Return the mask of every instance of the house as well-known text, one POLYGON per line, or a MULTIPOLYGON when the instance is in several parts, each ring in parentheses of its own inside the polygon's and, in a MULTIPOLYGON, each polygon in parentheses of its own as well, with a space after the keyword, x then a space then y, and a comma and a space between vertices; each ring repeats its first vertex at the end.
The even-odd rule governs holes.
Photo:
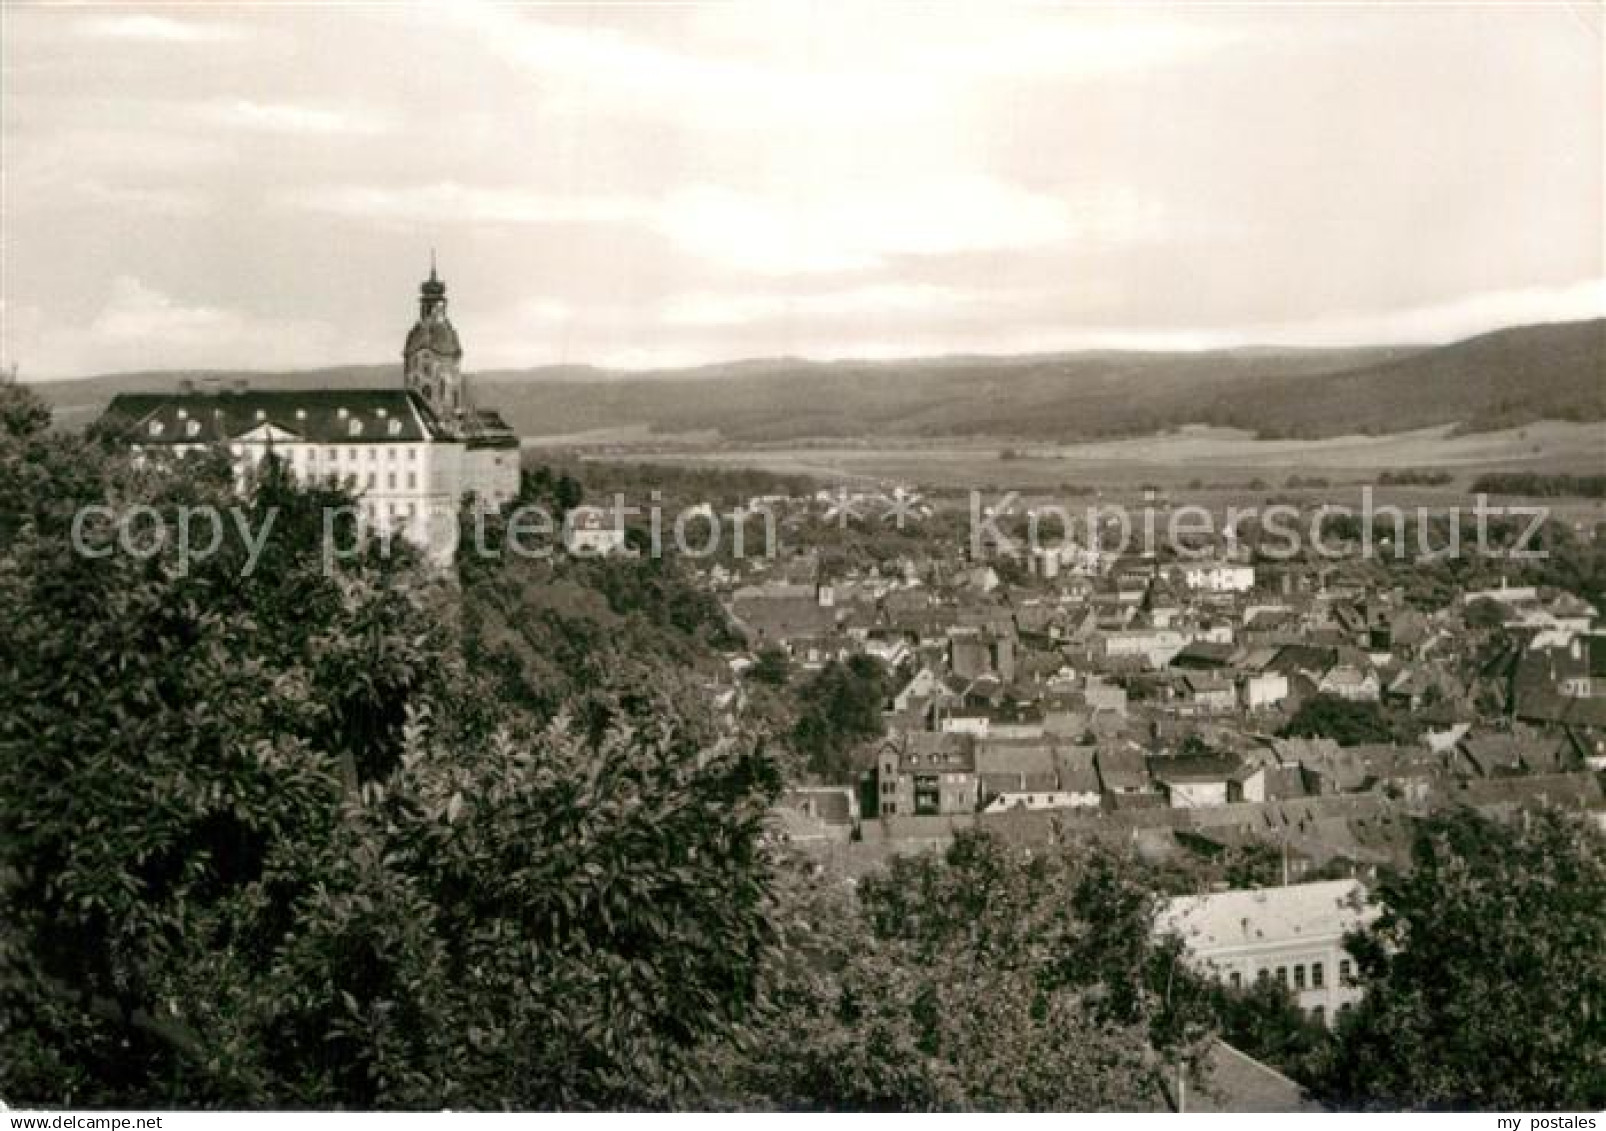
POLYGON ((1229 804, 1229 786, 1241 768, 1239 760, 1230 756, 1215 754, 1185 754, 1173 756, 1149 757, 1146 762, 1149 776, 1158 784, 1170 807, 1192 809, 1229 804))
POLYGON ((1177 934, 1191 963, 1237 989, 1259 980, 1275 980, 1290 989, 1299 1005, 1314 1019, 1328 1025, 1361 998, 1361 990, 1353 984, 1351 960, 1343 945, 1345 935, 1374 921, 1379 912, 1366 902, 1366 893, 1359 881, 1350 879, 1258 889, 1225 891, 1173 898, 1162 906, 1156 925, 1157 932, 1177 934))
POLYGON ((745 634, 751 647, 780 646, 796 653, 798 643, 817 643, 834 636, 836 631, 836 609, 820 602, 815 590, 810 586, 785 584, 743 588, 734 593, 726 609, 732 619, 745 634))
POLYGON ((1094 750, 1089 747, 1059 748, 1049 744, 988 742, 977 746, 977 765, 984 813, 998 813, 1021 809, 1030 810, 1082 808, 1098 808, 1101 799, 1098 776, 1094 766, 1094 750))
POLYGON ((849 840, 860 816, 858 792, 850 787, 807 787, 786 790, 776 804, 776 814, 780 821, 782 834, 792 843, 825 842, 844 842, 849 840))
POLYGON ((889 736, 878 752, 875 777, 878 812, 882 816, 970 814, 977 808, 978 794, 974 739, 969 735, 926 732, 902 732, 889 736))
POLYGON ((941 681, 934 669, 928 666, 920 668, 894 696, 892 702, 893 711, 906 712, 912 709, 919 701, 928 701, 938 692, 942 685, 941 681))
POLYGON ((1275 671, 1267 671, 1243 676, 1239 682, 1238 688, 1241 705, 1248 711, 1266 710, 1280 704, 1289 696, 1289 684, 1287 676, 1275 671))
POLYGON ((1253 590, 1255 583, 1255 570, 1252 565, 1217 562, 1195 562, 1183 565, 1179 571, 1183 583, 1191 590, 1213 593, 1241 593, 1253 590))
POLYGON ((1196 711, 1206 713, 1230 712, 1237 706, 1237 692, 1232 682, 1220 674, 1197 672, 1190 672, 1181 679, 1180 691, 1182 699, 1196 711))
POLYGON ((1142 658, 1151 669, 1164 668, 1190 641, 1190 637, 1178 629, 1137 628, 1102 632, 1105 659, 1132 657, 1142 658))
POLYGON ((1107 805, 1114 796, 1154 794, 1153 785, 1148 773, 1145 753, 1142 748, 1131 742, 1100 743, 1094 759, 1101 790, 1107 805))
POLYGON ((1317 682, 1318 693, 1333 695, 1347 700, 1363 702, 1377 702, 1380 697, 1380 682, 1376 672, 1361 664, 1339 663, 1325 671, 1317 682))
POLYGON ((1454 765, 1463 776, 1483 778, 1507 777, 1522 774, 1557 773, 1572 768, 1571 746, 1563 739, 1531 734, 1477 734, 1464 737, 1456 748, 1454 765))
POLYGON ((1007 636, 969 634, 950 637, 948 662, 950 671, 969 680, 985 674, 995 674, 1006 683, 1015 677, 1015 659, 1014 640, 1007 636))
POLYGON ((603 556, 622 552, 626 547, 626 533, 621 524, 611 521, 603 508, 595 506, 581 506, 569 511, 564 520, 564 544, 569 553, 578 556, 603 556))
POLYGON ((1325 1110, 1292 1079, 1217 1038, 1210 1045, 1199 1068, 1199 1082, 1192 1086, 1179 1073, 1174 1079, 1169 1072, 1164 1078, 1166 1097, 1171 1110, 1182 1113, 1313 1113, 1325 1110))
POLYGON ((1128 697, 1125 688, 1105 681, 1091 674, 1086 680, 1082 692, 1088 709, 1096 713, 1100 711, 1110 711, 1122 717, 1126 716, 1128 709, 1128 697))
POLYGON ((1196 670, 1220 670, 1231 666, 1237 650, 1233 644, 1197 639, 1189 642, 1170 661, 1170 667, 1196 670))

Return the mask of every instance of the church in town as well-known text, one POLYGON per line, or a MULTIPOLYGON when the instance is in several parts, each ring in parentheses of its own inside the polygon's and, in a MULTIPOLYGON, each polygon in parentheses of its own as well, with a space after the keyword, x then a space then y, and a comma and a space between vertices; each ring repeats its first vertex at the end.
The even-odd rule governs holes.
POLYGON ((370 530, 442 551, 453 544, 460 501, 469 495, 485 508, 498 508, 513 498, 519 486, 519 439, 498 413, 476 403, 462 373, 462 346, 447 313, 446 287, 433 266, 421 288, 419 315, 405 341, 401 382, 397 386, 365 389, 259 390, 242 382, 184 381, 176 392, 123 394, 113 400, 106 413, 130 431, 135 450, 179 454, 216 445, 228 446, 242 482, 251 468, 271 451, 304 480, 341 482, 355 496, 370 530))

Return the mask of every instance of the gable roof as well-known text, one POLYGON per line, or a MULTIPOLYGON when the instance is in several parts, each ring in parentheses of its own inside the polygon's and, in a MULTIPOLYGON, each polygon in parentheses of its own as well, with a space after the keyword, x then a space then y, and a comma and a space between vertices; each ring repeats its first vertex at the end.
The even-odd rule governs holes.
POLYGON ((1294 1080, 1217 1038, 1207 1051, 1200 1067, 1200 1086, 1193 1089, 1180 1088, 1175 1080, 1165 1080, 1168 1103, 1173 1109, 1193 1113, 1215 1112, 1232 1113, 1291 1113, 1324 1111, 1323 1107, 1309 1097, 1294 1080))

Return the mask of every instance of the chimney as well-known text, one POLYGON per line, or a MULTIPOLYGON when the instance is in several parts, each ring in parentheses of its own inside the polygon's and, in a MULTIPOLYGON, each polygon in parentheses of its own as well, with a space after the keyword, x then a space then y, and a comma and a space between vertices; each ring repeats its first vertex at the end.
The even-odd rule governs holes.
POLYGON ((180 378, 177 385, 178 392, 183 395, 193 395, 196 390, 195 381, 190 378, 180 378))
POLYGON ((201 386, 201 390, 207 395, 217 395, 221 386, 221 379, 216 377, 207 377, 202 379, 201 386))
POLYGON ((243 394, 249 391, 249 383, 247 378, 241 377, 237 377, 232 382, 233 392, 237 394, 243 394))

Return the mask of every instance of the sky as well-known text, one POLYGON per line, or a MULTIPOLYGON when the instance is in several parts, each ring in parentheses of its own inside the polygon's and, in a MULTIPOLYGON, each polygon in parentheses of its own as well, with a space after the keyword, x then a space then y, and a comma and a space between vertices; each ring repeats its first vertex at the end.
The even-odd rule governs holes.
POLYGON ((292 368, 397 360, 434 248, 471 370, 570 363, 645 369, 751 357, 879 357, 1067 350, 1446 341, 1506 325, 1606 314, 1603 160, 1603 9, 1599 3, 1051 6, 738 3, 682 5, 296 4, 41 5, 0 0, 0 357, 30 380, 151 368, 292 368))

